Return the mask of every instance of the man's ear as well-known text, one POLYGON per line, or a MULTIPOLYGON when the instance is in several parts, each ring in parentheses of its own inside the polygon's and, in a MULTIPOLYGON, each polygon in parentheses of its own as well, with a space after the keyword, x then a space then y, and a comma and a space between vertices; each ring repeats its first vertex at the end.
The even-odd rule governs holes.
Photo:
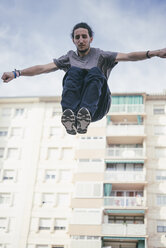
POLYGON ((93 40, 93 37, 90 38, 90 44, 93 40))

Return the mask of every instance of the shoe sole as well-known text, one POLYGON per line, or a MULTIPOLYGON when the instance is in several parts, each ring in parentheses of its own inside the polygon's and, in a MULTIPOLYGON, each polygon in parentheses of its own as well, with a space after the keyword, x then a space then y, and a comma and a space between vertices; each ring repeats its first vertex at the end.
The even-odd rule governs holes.
POLYGON ((85 108, 82 108, 78 111, 77 116, 77 132, 80 134, 85 134, 87 131, 87 129, 91 121, 91 116, 89 110, 85 108))
POLYGON ((66 130, 67 133, 72 135, 76 135, 77 131, 75 125, 75 120, 76 122, 75 116, 72 110, 68 109, 66 109, 63 113, 61 118, 61 122, 64 126, 66 130))

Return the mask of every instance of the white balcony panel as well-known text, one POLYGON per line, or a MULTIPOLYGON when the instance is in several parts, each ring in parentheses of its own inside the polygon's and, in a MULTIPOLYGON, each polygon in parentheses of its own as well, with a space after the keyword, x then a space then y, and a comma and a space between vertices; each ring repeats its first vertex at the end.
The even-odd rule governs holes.
POLYGON ((143 207, 145 206, 145 202, 144 197, 139 196, 137 197, 104 197, 104 206, 121 207, 143 207))
POLYGON ((71 248, 86 248, 84 247, 89 248, 101 248, 101 241, 99 240, 71 240, 70 247, 71 248))
POLYGON ((111 136, 143 136, 144 134, 144 125, 111 125, 107 126, 107 137, 108 135, 111 136))
POLYGON ((90 138, 92 139, 80 139, 77 146, 77 149, 87 149, 85 150, 90 149, 103 149, 105 148, 105 144, 106 144, 105 138, 99 139, 94 139, 90 138))
POLYGON ((115 105, 117 104, 112 104, 109 112, 112 113, 126 113, 130 114, 137 113, 144 113, 144 105, 142 104, 119 104, 115 105))
POLYGON ((118 148, 114 147, 112 148, 107 148, 106 151, 106 155, 107 157, 124 158, 143 158, 144 156, 144 149, 142 148, 118 148))
POLYGON ((113 182, 115 181, 115 182, 119 181, 124 182, 141 182, 145 181, 145 174, 142 172, 137 172, 139 171, 134 172, 118 171, 114 172, 116 171, 112 171, 110 172, 105 172, 105 180, 109 180, 113 182))
POLYGON ((105 166, 104 168, 104 163, 93 163, 95 164, 89 163, 79 163, 76 169, 76 172, 79 173, 100 173, 104 172, 105 166))
POLYGON ((87 210, 88 211, 82 210, 83 211, 79 210, 81 211, 75 211, 72 213, 71 220, 71 224, 84 225, 82 224, 89 225, 100 225, 101 223, 101 212, 97 210, 95 211, 96 210, 92 211, 94 210, 89 211, 87 210))
POLYGON ((102 227, 102 234, 105 235, 109 235, 128 236, 133 235, 131 236, 146 235, 146 229, 145 224, 103 224, 102 227))

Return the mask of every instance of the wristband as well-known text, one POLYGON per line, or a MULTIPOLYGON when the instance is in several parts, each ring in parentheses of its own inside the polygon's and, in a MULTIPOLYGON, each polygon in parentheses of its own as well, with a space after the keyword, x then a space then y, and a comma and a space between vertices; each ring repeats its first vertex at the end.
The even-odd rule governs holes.
POLYGON ((146 53, 146 58, 150 59, 151 57, 149 55, 149 51, 150 53, 149 49, 146 53))
POLYGON ((19 70, 14 69, 16 70, 12 71, 14 75, 14 78, 16 78, 20 76, 21 75, 21 71, 19 70))
POLYGON ((17 77, 16 70, 14 71, 12 71, 14 75, 14 79, 15 78, 17 77))

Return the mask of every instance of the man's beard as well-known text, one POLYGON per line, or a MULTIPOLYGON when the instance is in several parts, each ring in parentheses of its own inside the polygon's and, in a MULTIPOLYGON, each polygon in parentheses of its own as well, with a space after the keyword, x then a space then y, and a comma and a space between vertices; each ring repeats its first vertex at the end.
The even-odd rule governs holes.
POLYGON ((77 49, 78 52, 82 54, 86 53, 89 49, 91 47, 89 47, 83 50, 81 50, 77 49))

